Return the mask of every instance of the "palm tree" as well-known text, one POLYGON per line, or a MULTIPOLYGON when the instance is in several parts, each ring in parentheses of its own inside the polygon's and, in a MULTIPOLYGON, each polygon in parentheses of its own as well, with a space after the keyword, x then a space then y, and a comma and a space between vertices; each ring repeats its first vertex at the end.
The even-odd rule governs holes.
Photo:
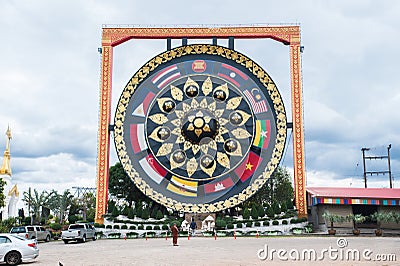
POLYGON ((64 190, 63 194, 58 194, 58 192, 54 191, 53 195, 49 200, 49 205, 51 210, 58 216, 59 220, 61 224, 65 218, 66 213, 69 209, 72 203, 73 197, 73 196, 68 189, 64 190))
POLYGON ((50 199, 54 196, 55 191, 54 190, 50 192, 44 191, 42 191, 39 195, 39 193, 35 188, 32 195, 29 190, 29 192, 25 191, 23 194, 24 198, 23 201, 30 206, 30 210, 29 211, 32 217, 33 214, 34 216, 34 223, 38 223, 40 222, 41 214, 41 208, 42 206, 47 207, 49 206, 50 199))

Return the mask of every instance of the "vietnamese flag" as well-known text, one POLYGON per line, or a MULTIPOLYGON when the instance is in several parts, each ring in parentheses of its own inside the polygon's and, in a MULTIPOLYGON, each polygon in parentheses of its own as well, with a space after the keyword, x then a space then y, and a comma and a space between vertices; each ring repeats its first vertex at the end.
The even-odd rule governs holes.
POLYGON ((235 170, 235 172, 242 182, 244 182, 253 175, 258 166, 261 162, 263 159, 260 157, 255 153, 251 151, 250 151, 247 157, 235 170))

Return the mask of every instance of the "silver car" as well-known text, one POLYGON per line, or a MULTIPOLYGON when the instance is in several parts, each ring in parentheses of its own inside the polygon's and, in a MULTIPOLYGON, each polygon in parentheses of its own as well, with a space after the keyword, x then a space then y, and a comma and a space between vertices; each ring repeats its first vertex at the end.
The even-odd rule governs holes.
POLYGON ((50 231, 46 230, 44 227, 35 225, 30 225, 32 226, 25 226, 13 227, 10 231, 11 234, 16 234, 23 237, 27 239, 37 239, 35 240, 40 241, 42 240, 47 242, 51 240, 51 235, 50 231))
POLYGON ((29 240, 17 235, 13 234, 1 233, 0 236, 0 261, 8 264, 6 265, 16 265, 24 262, 33 260, 38 257, 39 253, 38 245, 36 240, 29 240))

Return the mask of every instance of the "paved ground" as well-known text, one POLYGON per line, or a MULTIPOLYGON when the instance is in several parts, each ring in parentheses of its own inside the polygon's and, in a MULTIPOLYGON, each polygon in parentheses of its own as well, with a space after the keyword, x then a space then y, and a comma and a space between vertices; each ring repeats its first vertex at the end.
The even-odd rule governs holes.
POLYGON ((289 265, 293 264, 300 265, 310 265, 309 254, 313 265, 324 265, 400 265, 400 237, 353 237, 306 236, 292 237, 238 237, 235 241, 234 237, 216 238, 193 237, 189 240, 185 238, 179 238, 179 247, 172 246, 172 239, 165 240, 165 238, 151 239, 106 239, 81 243, 71 243, 66 245, 61 241, 54 241, 47 243, 39 243, 40 254, 36 262, 23 264, 32 266, 41 265, 59 265, 60 261, 64 266, 77 265, 289 265), (375 261, 376 258, 384 259, 393 261, 375 261), (315 250, 315 261, 311 250, 315 250), (356 253, 361 255, 358 261, 356 253))

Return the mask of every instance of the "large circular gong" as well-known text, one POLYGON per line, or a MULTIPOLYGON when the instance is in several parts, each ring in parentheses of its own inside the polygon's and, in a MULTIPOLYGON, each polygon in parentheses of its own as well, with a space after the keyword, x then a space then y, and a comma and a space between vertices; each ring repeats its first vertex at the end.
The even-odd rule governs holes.
POLYGON ((136 186, 146 195, 169 208, 187 212, 213 212, 232 207, 246 200, 261 188, 278 165, 284 149, 286 137, 286 118, 284 106, 276 85, 265 71, 254 62, 242 54, 224 47, 209 45, 190 45, 176 48, 158 55, 145 64, 129 81, 125 87, 118 103, 115 118, 115 143, 118 156, 125 170, 136 186))

